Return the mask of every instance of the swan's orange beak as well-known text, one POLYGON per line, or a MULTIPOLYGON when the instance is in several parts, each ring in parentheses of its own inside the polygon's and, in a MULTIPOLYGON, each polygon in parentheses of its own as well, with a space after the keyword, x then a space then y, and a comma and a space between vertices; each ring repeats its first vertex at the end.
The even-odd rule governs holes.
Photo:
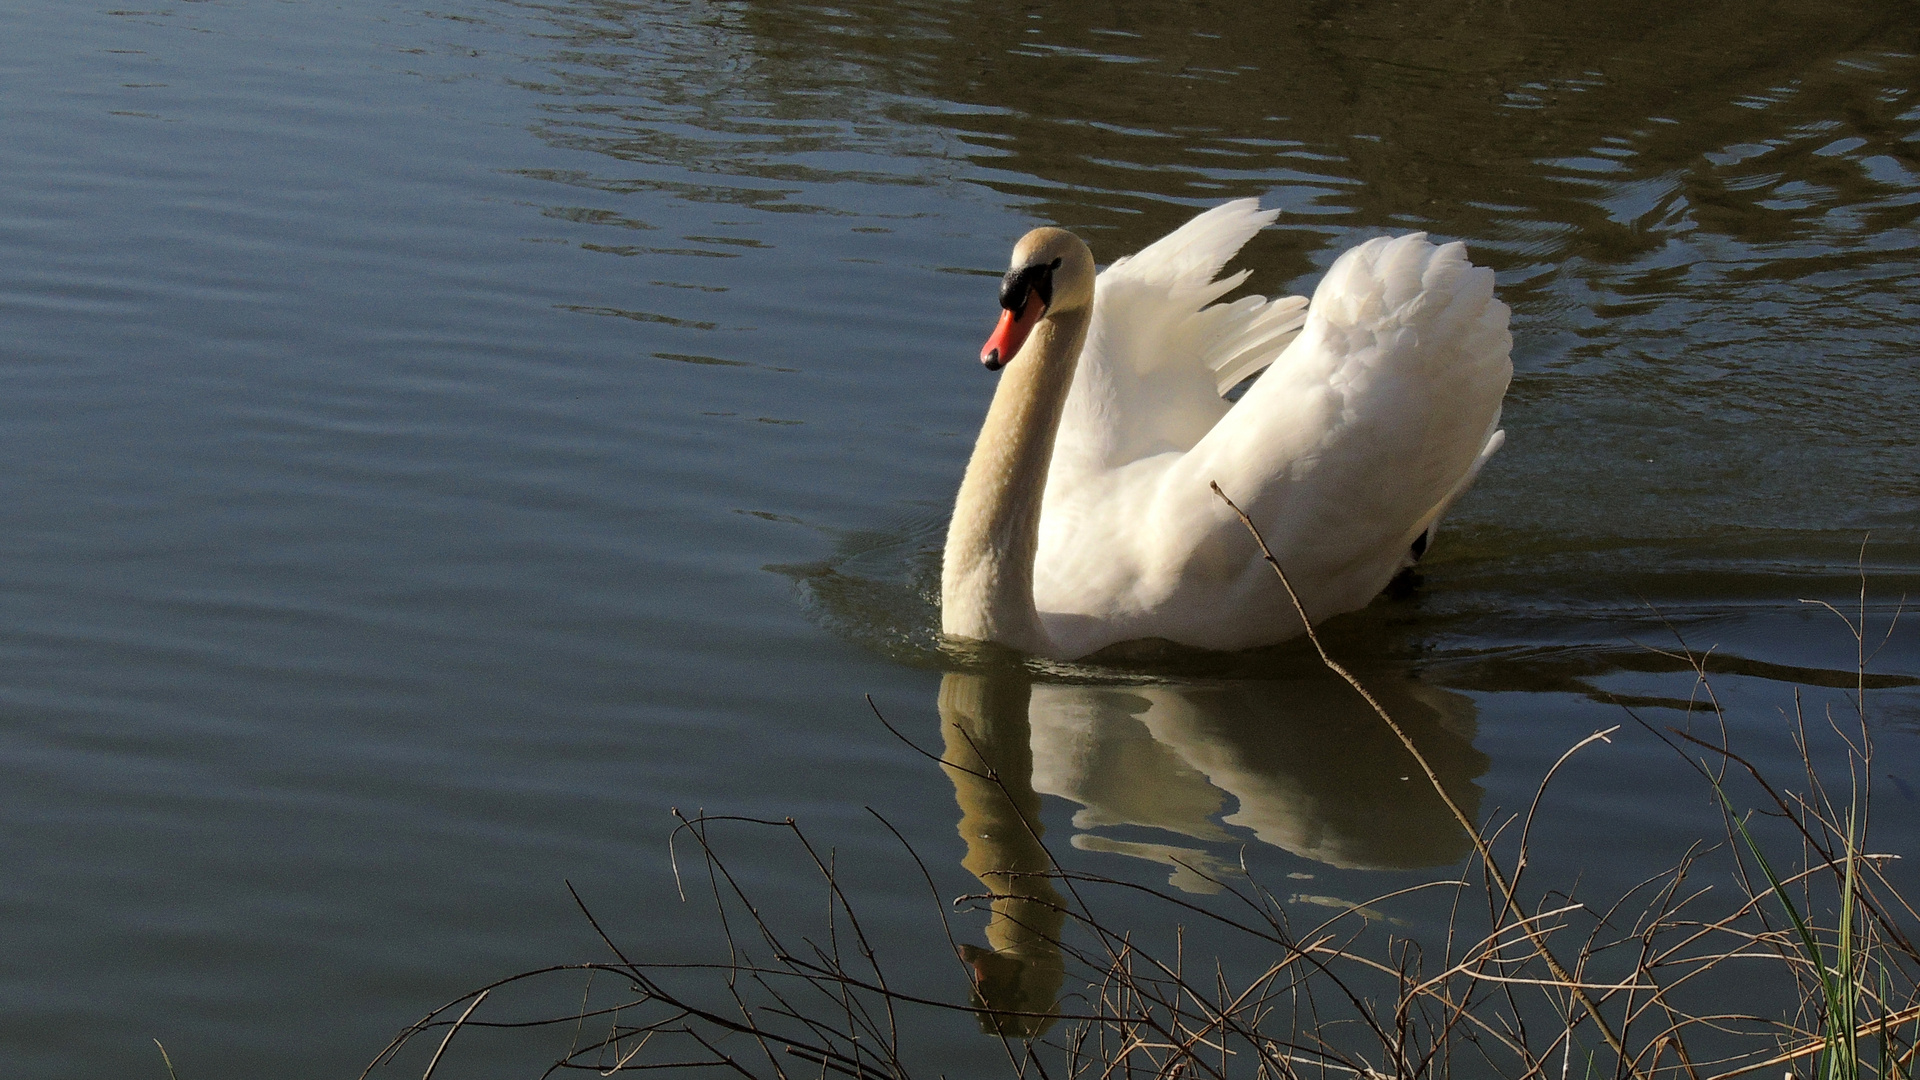
POLYGON ((989 371, 996 371, 1016 355, 1033 328, 1045 312, 1046 306, 1038 294, 1030 294, 1021 312, 1004 310, 996 327, 983 347, 980 360, 989 371))

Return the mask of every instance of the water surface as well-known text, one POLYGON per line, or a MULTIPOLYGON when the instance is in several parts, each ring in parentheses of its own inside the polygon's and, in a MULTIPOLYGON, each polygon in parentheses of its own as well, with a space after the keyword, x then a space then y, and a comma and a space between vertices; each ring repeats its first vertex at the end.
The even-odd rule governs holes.
MULTIPOLYGON (((903 831, 954 894, 976 888, 957 826, 971 796, 873 720, 863 693, 923 746, 942 746, 941 682, 971 678, 935 646, 932 588, 945 513, 993 384, 974 362, 1010 241, 1040 222, 1077 228, 1104 261, 1138 248, 1208 204, 1255 195, 1284 213, 1243 255, 1256 292, 1305 291, 1344 246, 1391 231, 1467 240, 1515 312, 1507 447, 1450 519, 1416 586, 1328 626, 1328 641, 1421 733, 1451 791, 1486 818, 1522 804, 1560 750, 1598 727, 1629 725, 1562 775, 1534 873, 1609 895, 1720 827, 1687 768, 1624 714, 1683 725, 1694 672, 1645 646, 1714 648, 1715 690, 1760 760, 1786 766, 1782 709, 1846 707, 1858 650, 1822 599, 1858 608, 1862 568, 1876 634, 1919 585, 1920 35, 1902 4, 1535 4, 1432 10, 1399 5, 872 3, 177 2, 136 8, 27 6, 0 13, 6 93, 0 200, 0 658, 0 924, 0 1071, 10 1076, 158 1076, 157 1036, 185 1076, 350 1077, 414 1015, 507 971, 601 954, 561 882, 569 878, 631 950, 662 960, 711 958, 718 931, 667 874, 668 807, 797 818, 840 854, 864 911, 912 984, 963 1001, 966 985, 871 805, 903 831)), ((1465 850, 1360 711, 1297 648, 990 675, 1026 705, 987 717, 1025 755, 1053 851, 1077 868, 1202 890, 1189 868, 1254 865, 1311 907, 1439 873, 1465 850)), ((1880 843, 1904 851, 1920 829, 1920 634, 1906 621, 1874 657, 1880 843)), ((817 902, 808 873, 750 830, 728 841, 769 907, 817 902)), ((965 1018, 919 1020, 911 1039, 957 1075, 1002 1053, 965 1018)), ((504 1042, 459 1064, 472 1075, 521 1075, 504 1042)), ((960 931, 992 946, 978 913, 960 931)))

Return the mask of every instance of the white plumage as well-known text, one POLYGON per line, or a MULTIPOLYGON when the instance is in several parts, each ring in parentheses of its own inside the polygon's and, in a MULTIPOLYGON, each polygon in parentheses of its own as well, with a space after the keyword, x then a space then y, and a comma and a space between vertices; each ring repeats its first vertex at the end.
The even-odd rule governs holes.
MULTIPOLYGON (((1247 239, 1278 216, 1243 199, 1217 207, 1096 277, 1085 338, 1052 442, 1032 564, 1031 603, 1044 639, 1006 643, 1060 657, 1080 657, 1117 642, 1154 637, 1211 649, 1239 649, 1286 639, 1303 628, 1243 526, 1208 488, 1214 481, 1255 520, 1314 621, 1365 606, 1410 559, 1410 547, 1433 527, 1504 439, 1497 422, 1511 373, 1508 308, 1493 297, 1493 272, 1468 263, 1462 244, 1433 245, 1421 234, 1370 240, 1338 258, 1308 303, 1300 297, 1212 302, 1244 281, 1245 272, 1214 280, 1247 239), (1223 391, 1265 368, 1238 403, 1224 400, 1223 391)), ((955 560, 960 523, 973 509, 964 484, 947 555, 955 560)), ((1010 368, 1043 360, 1032 345, 1010 361, 1010 368)), ((976 459, 996 434, 991 414, 976 459)), ((952 590, 947 604, 968 603, 964 590, 952 590)), ((1000 543, 1020 546, 1003 528, 1000 543)))

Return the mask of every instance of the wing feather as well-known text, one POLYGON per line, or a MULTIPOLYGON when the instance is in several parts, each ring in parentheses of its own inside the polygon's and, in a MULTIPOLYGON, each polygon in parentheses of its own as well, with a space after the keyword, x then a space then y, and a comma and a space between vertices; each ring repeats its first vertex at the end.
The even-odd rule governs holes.
MULTIPOLYGON (((1050 633, 1071 654, 1136 637, 1163 637, 1205 647, 1236 648, 1287 636, 1274 626, 1299 622, 1238 521, 1207 489, 1215 481, 1258 523, 1315 619, 1366 605, 1400 567, 1411 542, 1434 523, 1500 444, 1499 406, 1511 374, 1508 308, 1493 297, 1493 273, 1468 263, 1461 244, 1434 245, 1417 234, 1368 242, 1339 257, 1317 289, 1296 336, 1267 306, 1241 316, 1230 303, 1193 315, 1241 320, 1237 334, 1223 334, 1194 348, 1224 374, 1263 361, 1259 351, 1277 341, 1286 347, 1236 405, 1224 410, 1194 442, 1122 458, 1048 491, 1035 593, 1050 633)), ((1177 257, 1213 273, 1219 267, 1182 248, 1177 257)))
POLYGON ((1116 261, 1096 280, 1094 313, 1056 445, 1052 478, 1063 482, 1169 450, 1189 450, 1230 408, 1220 394, 1276 358, 1304 323, 1305 299, 1246 297, 1222 305, 1214 302, 1246 281, 1248 271, 1217 277, 1228 260, 1279 212, 1259 210, 1257 199, 1244 199, 1214 207, 1133 256, 1116 261))

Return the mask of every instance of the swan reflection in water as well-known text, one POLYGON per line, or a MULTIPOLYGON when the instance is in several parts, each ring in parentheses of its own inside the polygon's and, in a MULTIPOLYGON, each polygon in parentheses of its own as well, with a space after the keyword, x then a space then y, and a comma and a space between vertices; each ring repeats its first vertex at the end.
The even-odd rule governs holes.
MULTIPOLYGON (((1053 865, 1042 843, 1041 794, 1075 801, 1073 847, 1153 860, 1171 866, 1170 885, 1191 892, 1219 892, 1221 879, 1238 872, 1236 827, 1302 858, 1341 869, 1411 869, 1452 863, 1467 854, 1471 843, 1398 740, 1349 687, 1328 675, 1286 681, 1170 682, 1141 685, 1084 685, 1038 682, 1023 668, 946 673, 939 696, 946 773, 954 785, 967 852, 962 864, 993 895, 986 947, 961 947, 974 976, 973 998, 986 1031, 1032 1039, 1046 1031, 1065 974, 1058 940, 1064 923, 1063 901, 1046 874, 1053 865), (1118 827, 1166 832, 1173 843, 1121 839, 1096 831, 1118 827)), ((1413 740, 1462 810, 1476 816, 1488 758, 1471 746, 1476 724, 1473 701, 1465 695, 1404 679, 1367 681, 1370 690, 1413 740)))

